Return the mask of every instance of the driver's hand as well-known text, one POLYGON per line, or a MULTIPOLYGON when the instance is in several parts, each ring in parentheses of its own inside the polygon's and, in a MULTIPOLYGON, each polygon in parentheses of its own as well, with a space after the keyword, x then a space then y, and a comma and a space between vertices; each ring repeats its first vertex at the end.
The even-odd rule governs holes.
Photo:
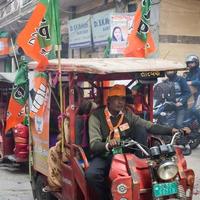
POLYGON ((178 133, 179 129, 173 128, 172 131, 172 135, 174 135, 177 131, 178 133))
POLYGON ((187 134, 186 135, 191 133, 191 129, 188 127, 184 127, 180 129, 185 133, 183 134, 187 134))
POLYGON ((115 139, 113 139, 109 140, 109 141, 106 145, 106 149, 108 150, 112 150, 115 146, 116 147, 120 145, 120 142, 115 139))
POLYGON ((180 131, 187 135, 188 134, 192 133, 191 132, 191 129, 188 127, 184 127, 180 129, 173 128, 172 131, 172 135, 176 134, 175 133, 180 131))
POLYGON ((179 107, 183 105, 181 102, 177 102, 176 105, 176 107, 179 107))

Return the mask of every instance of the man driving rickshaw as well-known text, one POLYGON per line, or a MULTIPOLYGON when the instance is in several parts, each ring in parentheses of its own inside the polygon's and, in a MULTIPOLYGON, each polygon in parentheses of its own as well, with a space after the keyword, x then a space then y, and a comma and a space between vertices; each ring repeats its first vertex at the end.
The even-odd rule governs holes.
MULTIPOLYGON (((121 58, 114 58, 112 59, 61 59, 63 85, 67 83, 69 88, 68 93, 64 95, 64 98, 69 98, 68 112, 70 117, 69 122, 69 140, 67 144, 63 133, 62 140, 64 149, 69 149, 67 160, 61 160, 61 191, 52 193, 56 198, 64 200, 80 200, 84 199, 91 200, 96 198, 100 192, 94 189, 96 183, 92 182, 94 173, 90 173, 95 163, 92 158, 89 164, 81 145, 75 145, 75 128, 76 114, 81 101, 75 102, 74 97, 74 89, 77 84, 84 93, 83 97, 98 103, 98 107, 103 107, 96 110, 90 115, 89 122, 90 147, 95 160, 101 154, 105 159, 109 154, 113 147, 118 146, 119 133, 116 140, 114 132, 107 124, 106 116, 110 117, 110 114, 114 115, 114 119, 110 119, 114 127, 120 122, 118 130, 122 130, 140 142, 146 145, 146 130, 155 134, 170 134, 174 133, 175 129, 154 125, 150 122, 153 118, 153 83, 155 83, 157 77, 162 75, 161 71, 170 70, 175 68, 184 70, 184 66, 177 63, 159 60, 149 59, 121 58), (127 87, 137 79, 142 79, 141 95, 142 94, 141 102, 147 110, 145 112, 146 121, 135 115, 129 110, 125 110, 125 86, 120 86, 116 91, 116 86, 110 88, 104 81, 125 80, 131 80, 127 87), (143 127, 143 129, 140 133, 131 135, 131 130, 135 128, 137 124, 139 128, 143 127), (106 97, 108 95, 107 106, 104 106, 106 97), (87 84, 81 84, 79 83, 87 82, 87 84), (110 131, 113 134, 109 135, 110 131), (103 132, 103 138, 101 135, 103 132)), ((46 199, 50 200, 49 193, 43 194, 42 189, 47 183, 48 171, 46 161, 49 148, 47 146, 51 136, 47 128, 50 123, 47 118, 50 113, 46 110, 43 121, 44 128, 42 133, 37 133, 34 120, 30 121, 33 134, 32 148, 33 150, 33 164, 31 170, 33 192, 38 199, 45 195, 46 199)), ((57 69, 57 60, 51 60, 47 70, 51 76, 57 69)), ((149 170, 145 163, 141 165, 145 167, 140 170, 148 170, 144 173, 149 173, 149 170)), ((104 185, 105 173, 100 179, 104 185)), ((122 134, 119 139, 127 137, 122 134)), ((144 116, 143 110, 141 110, 141 116, 144 116)), ((147 191, 148 195, 153 195, 147 191)), ((105 195, 102 199, 106 199, 105 195)), ((142 181, 147 181, 142 178, 142 181)), ((145 161, 141 159, 142 163, 145 161)), ((146 187, 145 185, 140 187, 146 187)), ((104 189, 100 191, 104 192, 104 189)))

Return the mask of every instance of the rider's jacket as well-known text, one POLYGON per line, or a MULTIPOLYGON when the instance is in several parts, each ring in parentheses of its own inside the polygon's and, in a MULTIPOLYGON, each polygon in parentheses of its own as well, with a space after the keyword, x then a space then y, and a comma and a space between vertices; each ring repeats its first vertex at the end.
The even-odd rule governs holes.
POLYGON ((184 108, 187 104, 187 101, 188 99, 191 95, 191 93, 186 81, 183 77, 179 76, 176 75, 173 79, 174 80, 169 80, 173 82, 174 82, 175 92, 176 103, 177 102, 181 102, 183 105, 184 108))
POLYGON ((198 67, 196 67, 192 69, 187 73, 186 74, 186 78, 185 76, 186 81, 192 81, 192 85, 195 86, 199 87, 198 88, 199 94, 200 92, 200 68, 198 67))

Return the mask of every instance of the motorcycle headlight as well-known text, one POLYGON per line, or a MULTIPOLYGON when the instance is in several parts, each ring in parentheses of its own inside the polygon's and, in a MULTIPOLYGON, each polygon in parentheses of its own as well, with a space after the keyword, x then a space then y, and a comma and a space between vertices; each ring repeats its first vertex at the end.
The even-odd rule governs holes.
POLYGON ((165 115, 166 117, 166 112, 161 112, 160 115, 164 117, 165 115))
POLYGON ((158 169, 158 173, 157 171, 159 177, 163 180, 168 180, 173 178, 177 175, 178 171, 178 168, 175 162, 171 161, 166 161, 160 165, 158 169))

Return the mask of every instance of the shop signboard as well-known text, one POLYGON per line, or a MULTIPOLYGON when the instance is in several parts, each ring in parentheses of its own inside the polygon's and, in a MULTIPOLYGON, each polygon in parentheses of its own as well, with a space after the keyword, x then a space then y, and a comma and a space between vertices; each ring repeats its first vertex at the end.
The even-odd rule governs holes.
POLYGON ((114 13, 114 9, 109 9, 111 10, 104 11, 93 15, 92 18, 91 22, 92 24, 92 28, 93 44, 96 46, 98 46, 107 44, 109 36, 110 36, 110 18, 113 13, 114 13))
POLYGON ((82 17, 70 20, 69 21, 68 27, 69 33, 69 47, 71 48, 75 48, 88 47, 92 45, 91 32, 91 15, 87 15, 82 17))
POLYGON ((0 32, 0 54, 1 58, 3 56, 7 56, 9 53, 9 33, 7 32, 2 32, 4 31, 0 32))
POLYGON ((116 14, 111 16, 111 30, 110 34, 111 38, 111 54, 123 54, 123 52, 127 45, 127 41, 128 35, 131 31, 133 25, 133 21, 134 15, 131 13, 127 13, 129 14, 116 14))
POLYGON ((0 38, 0 56, 4 56, 9 54, 9 38, 0 38))

